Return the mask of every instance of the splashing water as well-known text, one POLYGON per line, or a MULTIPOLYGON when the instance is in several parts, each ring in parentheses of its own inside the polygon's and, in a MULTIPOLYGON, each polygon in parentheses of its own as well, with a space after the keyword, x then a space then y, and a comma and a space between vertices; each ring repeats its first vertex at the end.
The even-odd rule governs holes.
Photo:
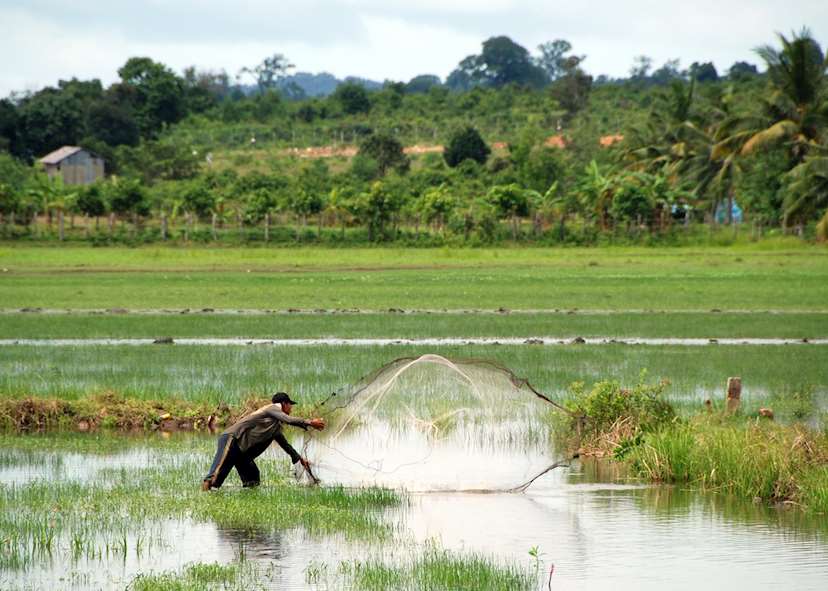
POLYGON ((552 441, 552 404, 509 370, 491 362, 478 360, 450 360, 438 355, 429 354, 416 358, 399 359, 381 368, 346 391, 338 393, 320 406, 317 412, 326 418, 329 427, 323 432, 309 432, 305 435, 304 450, 321 482, 357 486, 378 485, 417 491, 483 490, 507 490, 535 476, 556 461, 552 441))

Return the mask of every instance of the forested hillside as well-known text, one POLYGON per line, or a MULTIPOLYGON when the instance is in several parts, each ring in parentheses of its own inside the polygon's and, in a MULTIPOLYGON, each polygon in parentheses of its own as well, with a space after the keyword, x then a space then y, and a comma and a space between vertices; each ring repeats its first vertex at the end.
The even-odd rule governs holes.
POLYGON ((292 64, 278 53, 232 78, 226 73, 188 69, 181 75, 148 58, 131 58, 118 72, 120 80, 106 88, 97 80, 61 80, 57 86, 0 101, 0 212, 4 237, 147 241, 163 239, 210 240, 355 242, 401 240, 411 243, 482 243, 501 239, 588 243, 604 240, 680 240, 706 226, 750 223, 752 237, 768 229, 824 238, 828 229, 828 61, 819 43, 806 30, 778 38, 756 52, 760 68, 741 61, 720 74, 711 63, 694 63, 684 71, 676 60, 657 68, 643 55, 635 59, 628 78, 615 80, 587 75, 582 57, 561 39, 541 45, 534 54, 504 36, 484 41, 479 54, 465 57, 445 80, 426 74, 405 82, 339 81, 328 75, 291 74, 292 64), (109 178, 86 187, 64 186, 39 172, 36 159, 64 145, 79 145, 105 158, 109 178))

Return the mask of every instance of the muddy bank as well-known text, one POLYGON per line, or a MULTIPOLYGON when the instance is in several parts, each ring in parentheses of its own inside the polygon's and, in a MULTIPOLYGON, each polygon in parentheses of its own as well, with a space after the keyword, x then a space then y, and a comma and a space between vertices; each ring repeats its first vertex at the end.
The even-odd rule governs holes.
POLYGON ((126 315, 149 316, 176 315, 233 316, 302 315, 365 315, 388 314, 415 315, 573 315, 596 316, 628 315, 697 314, 782 315, 817 314, 828 314, 828 310, 790 309, 766 309, 762 310, 740 309, 591 309, 566 308, 530 309, 510 309, 502 307, 493 309, 469 308, 446 309, 389 308, 371 309, 349 308, 287 308, 279 309, 209 308, 124 308, 120 307, 106 308, 58 308, 25 307, 21 308, 0 308, 0 315, 14 315, 18 314, 37 315, 126 315))
POLYGON ((553 336, 533 337, 456 337, 399 339, 395 338, 318 338, 296 339, 236 338, 174 338, 165 336, 156 338, 98 338, 76 339, 0 339, 0 346, 118 346, 175 345, 214 346, 249 346, 262 345, 308 347, 321 346, 363 346, 367 347, 400 345, 427 346, 499 345, 516 346, 525 345, 536 346, 603 345, 609 344, 657 346, 673 345, 688 346, 742 345, 749 346, 809 345, 828 345, 828 338, 809 339, 805 338, 668 338, 557 337, 553 336))
POLYGON ((127 398, 115 392, 104 392, 74 400, 33 397, 0 400, 0 430, 24 433, 63 430, 83 432, 106 429, 130 432, 139 431, 195 431, 214 432, 232 424, 241 416, 267 403, 265 399, 249 398, 239 405, 233 406, 225 404, 214 405, 180 400, 146 400, 127 398))

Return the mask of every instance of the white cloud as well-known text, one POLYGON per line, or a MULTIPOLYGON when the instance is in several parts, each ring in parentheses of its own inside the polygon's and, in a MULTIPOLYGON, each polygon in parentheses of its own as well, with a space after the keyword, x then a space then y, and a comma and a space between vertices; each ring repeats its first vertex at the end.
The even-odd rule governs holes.
POLYGON ((685 66, 694 61, 713 61, 721 71, 737 60, 759 61, 751 49, 762 43, 774 42, 774 31, 788 32, 808 24, 822 44, 828 44, 828 2, 808 0, 698 0, 692 3, 678 2, 588 0, 578 3, 549 0, 423 0, 416 2, 397 0, 246 0, 232 3, 225 0, 135 0, 125 3, 108 0, 0 0, 0 52, 6 57, 0 82, 0 97, 14 90, 35 89, 69 77, 100 78, 106 83, 117 79, 117 68, 133 55, 147 55, 178 70, 188 65, 226 70, 231 74, 275 52, 284 53, 303 71, 329 71, 340 76, 351 74, 378 79, 406 79, 421 73, 447 74, 465 55, 478 51, 482 41, 491 35, 506 34, 533 51, 540 42, 557 38, 570 39, 576 52, 587 55, 586 69, 595 74, 625 75, 635 55, 650 54, 658 65, 671 58, 680 58, 685 66))

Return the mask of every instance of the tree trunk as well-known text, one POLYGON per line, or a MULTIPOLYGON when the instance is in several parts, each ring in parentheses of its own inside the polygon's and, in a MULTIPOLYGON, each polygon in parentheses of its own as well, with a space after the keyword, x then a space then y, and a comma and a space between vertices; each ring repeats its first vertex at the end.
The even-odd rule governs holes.
POLYGON ((264 240, 265 242, 269 242, 270 220, 270 214, 269 212, 265 214, 264 221, 264 240))
POLYGON ((97 233, 99 229, 99 225, 100 217, 96 215, 95 218, 95 227, 96 233, 97 233))
POLYGON ((87 239, 89 238, 89 215, 85 213, 84 218, 84 238, 87 239))
POLYGON ((540 238, 542 234, 542 222, 541 217, 539 212, 536 212, 534 217, 533 224, 533 233, 536 238, 540 238))
POLYGON ((728 193, 728 200, 727 223, 728 225, 733 224, 733 205, 734 199, 732 189, 728 193))
POLYGON ((415 239, 419 241, 420 233, 420 215, 418 214, 415 218, 415 239))
POLYGON ((166 241, 167 239, 168 228, 167 223, 168 225, 167 217, 166 213, 162 213, 160 223, 161 237, 162 241, 166 241))
POLYGON ((217 241, 217 214, 213 213, 211 217, 211 227, 212 237, 213 241, 217 241))
POLYGON ((565 226, 566 216, 565 214, 562 214, 560 218, 559 229, 559 242, 564 242, 565 238, 566 230, 565 226))
POLYGON ((109 235, 112 236, 114 232, 115 219, 115 215, 114 213, 110 213, 109 215, 108 224, 109 235))
POLYGON ((64 213, 62 209, 58 211, 58 231, 59 241, 63 242, 65 237, 64 220, 64 213))

